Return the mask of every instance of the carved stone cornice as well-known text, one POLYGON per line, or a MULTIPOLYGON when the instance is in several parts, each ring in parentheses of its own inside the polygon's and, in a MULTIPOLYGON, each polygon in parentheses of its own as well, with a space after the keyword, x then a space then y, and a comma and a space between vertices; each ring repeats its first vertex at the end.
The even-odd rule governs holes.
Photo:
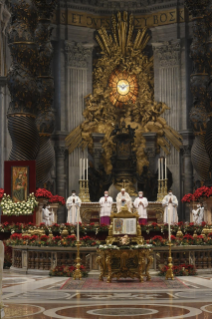
POLYGON ((88 57, 90 57, 92 50, 93 49, 89 47, 89 48, 85 45, 81 43, 71 42, 65 41, 65 49, 67 60, 68 66, 72 67, 83 68, 87 68, 88 64, 88 57))
POLYGON ((175 66, 180 64, 180 57, 181 45, 181 41, 179 38, 178 40, 172 41, 164 42, 160 44, 159 43, 155 44, 153 44, 154 53, 158 56, 157 57, 159 64, 160 67, 164 67, 175 66))
POLYGON ((100 14, 110 14, 116 10, 130 10, 130 12, 139 14, 144 13, 142 14, 148 13, 155 12, 153 11, 164 9, 164 10, 176 7, 177 6, 184 6, 184 0, 177 1, 169 0, 132 0, 134 1, 126 0, 70 0, 66 1, 60 0, 60 8, 68 8, 76 10, 82 10, 85 12, 100 14))

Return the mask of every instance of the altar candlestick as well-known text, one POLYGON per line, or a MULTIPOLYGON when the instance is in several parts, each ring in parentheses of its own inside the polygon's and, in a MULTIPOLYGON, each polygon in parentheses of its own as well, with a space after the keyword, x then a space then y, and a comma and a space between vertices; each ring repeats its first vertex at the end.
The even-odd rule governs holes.
POLYGON ((162 177, 162 181, 164 178, 164 171, 163 173, 164 167, 164 158, 162 156, 162 175, 161 173, 162 177))
POLYGON ((158 180, 160 180, 160 157, 158 160, 158 180))
POLYGON ((168 209, 168 229, 169 241, 171 241, 171 218, 170 209, 168 209))
POLYGON ((165 157, 165 179, 167 179, 167 159, 165 157))
POLYGON ((80 210, 78 206, 77 213, 77 240, 79 243, 79 216, 80 210))

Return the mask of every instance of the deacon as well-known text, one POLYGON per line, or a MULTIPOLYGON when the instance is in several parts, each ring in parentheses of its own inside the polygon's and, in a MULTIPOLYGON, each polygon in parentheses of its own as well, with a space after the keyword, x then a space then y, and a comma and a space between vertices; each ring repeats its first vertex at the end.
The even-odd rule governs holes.
POLYGON ((100 221, 101 225, 104 224, 109 225, 110 223, 110 218, 112 207, 113 201, 112 197, 108 196, 108 191, 105 191, 104 193, 104 197, 101 197, 99 201, 101 209, 100 212, 100 221))
POLYGON ((132 212, 132 200, 130 196, 125 190, 123 187, 121 190, 121 192, 119 192, 116 198, 117 211, 118 213, 120 212, 122 207, 126 205, 127 205, 128 211, 131 212, 132 212))
POLYGON ((198 204, 197 203, 197 208, 195 211, 194 209, 192 210, 193 218, 193 222, 196 224, 201 225, 203 221, 204 217, 204 207, 202 203, 200 204, 202 205, 198 204))
POLYGON ((169 194, 165 196, 162 201, 162 205, 164 208, 164 223, 168 223, 168 210, 171 215, 171 224, 178 223, 178 216, 177 212, 178 202, 177 197, 174 195, 173 194, 171 188, 168 193, 169 194))
MULTIPOLYGON (((69 197, 68 198, 66 202, 66 206, 68 210, 67 223, 70 223, 74 225, 77 223, 77 218, 78 210, 80 209, 81 203, 81 199, 76 195, 76 191, 74 190, 72 190, 72 195, 69 197)), ((80 211, 79 214, 79 222, 83 222, 81 220, 80 211)))
POLYGON ((148 201, 146 197, 143 197, 143 192, 141 191, 139 191, 138 195, 140 196, 136 198, 134 202, 134 207, 138 209, 137 210, 139 215, 139 223, 144 223, 146 226, 147 222, 147 213, 148 201))

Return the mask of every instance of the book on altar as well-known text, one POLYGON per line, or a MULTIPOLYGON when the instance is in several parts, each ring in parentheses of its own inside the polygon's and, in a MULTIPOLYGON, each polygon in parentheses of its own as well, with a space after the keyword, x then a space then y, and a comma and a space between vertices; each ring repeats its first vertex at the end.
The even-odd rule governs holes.
POLYGON ((122 234, 135 235, 137 234, 136 223, 136 218, 114 218, 113 221, 113 235, 118 235, 122 234))

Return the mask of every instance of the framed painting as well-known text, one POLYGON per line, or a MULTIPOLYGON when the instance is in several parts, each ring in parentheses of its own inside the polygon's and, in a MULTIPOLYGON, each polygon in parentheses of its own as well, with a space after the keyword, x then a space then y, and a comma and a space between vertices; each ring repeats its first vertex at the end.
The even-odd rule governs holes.
POLYGON ((11 166, 11 195, 13 202, 16 202, 27 201, 27 198, 29 194, 29 167, 27 166, 11 166))

